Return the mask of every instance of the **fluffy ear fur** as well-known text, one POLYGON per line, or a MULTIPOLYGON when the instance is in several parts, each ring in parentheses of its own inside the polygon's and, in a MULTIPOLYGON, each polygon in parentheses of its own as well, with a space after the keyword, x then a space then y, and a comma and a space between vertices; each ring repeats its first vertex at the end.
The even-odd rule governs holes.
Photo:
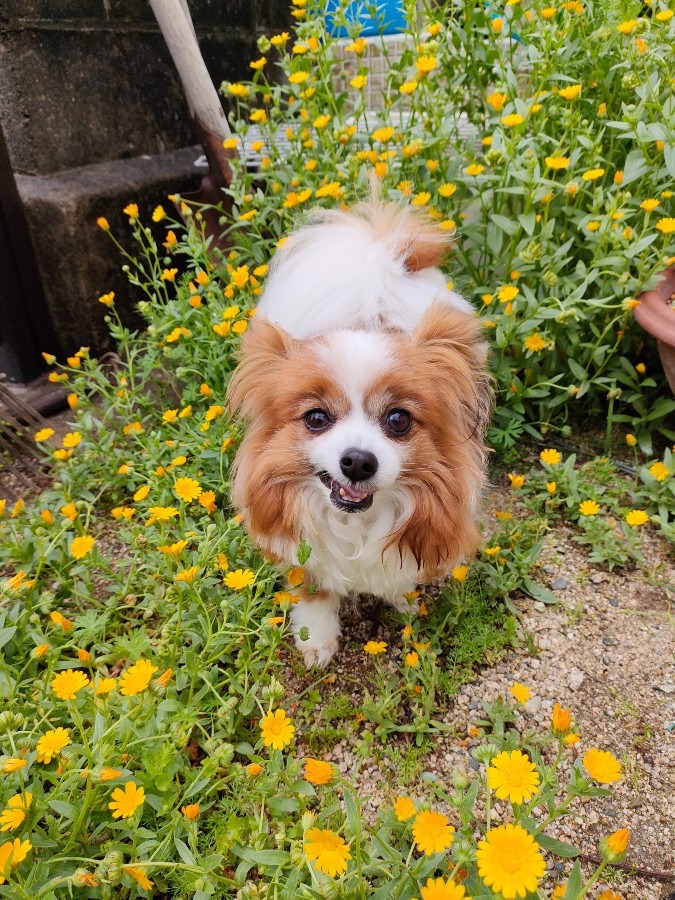
POLYGON ((412 337, 412 342, 418 349, 424 362, 433 366, 440 375, 450 376, 470 416, 474 421, 478 436, 482 438, 489 422, 493 404, 491 381, 487 366, 488 346, 483 334, 481 322, 477 316, 466 314, 443 303, 436 302, 426 311, 412 337), (464 359, 466 368, 457 364, 459 359, 464 359))
POLYGON ((480 498, 485 480, 484 467, 486 452, 482 437, 493 401, 486 364, 486 349, 478 319, 441 304, 434 304, 423 317, 410 342, 408 372, 409 386, 430 399, 425 406, 423 439, 419 441, 408 469, 401 474, 411 498, 412 514, 392 538, 389 547, 397 547, 400 553, 407 549, 413 554, 421 571, 426 578, 447 574, 452 565, 476 552, 481 540, 477 519, 480 498))
POLYGON ((251 326, 242 339, 242 359, 233 374, 228 387, 228 403, 232 414, 239 414, 248 419, 253 419, 260 415, 270 403, 267 378, 279 374, 290 356, 300 345, 280 327, 264 320, 254 320, 251 326))

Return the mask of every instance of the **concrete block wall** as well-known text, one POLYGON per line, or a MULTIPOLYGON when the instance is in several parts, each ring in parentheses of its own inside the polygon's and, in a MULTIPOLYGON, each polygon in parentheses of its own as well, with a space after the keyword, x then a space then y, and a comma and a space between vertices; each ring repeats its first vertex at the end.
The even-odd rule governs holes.
MULTIPOLYGON (((127 308, 132 322, 134 298, 120 277, 121 260, 113 247, 95 228, 96 216, 105 215, 114 227, 126 202, 138 198, 147 212, 170 192, 198 189, 200 173, 192 165, 200 150, 185 150, 196 144, 181 85, 147 0, 0 0, 0 122, 27 216, 48 305, 62 353, 69 354, 83 344, 100 351, 108 348, 102 308, 96 309, 96 296, 118 286, 122 309, 127 308)), ((248 62, 257 56, 256 37, 290 25, 288 0, 188 0, 203 56, 215 85, 248 76, 248 62)))

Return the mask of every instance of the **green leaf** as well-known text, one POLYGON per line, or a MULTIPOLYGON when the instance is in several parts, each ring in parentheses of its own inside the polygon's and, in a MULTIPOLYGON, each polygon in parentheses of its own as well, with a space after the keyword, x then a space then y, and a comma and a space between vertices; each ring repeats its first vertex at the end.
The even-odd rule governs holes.
POLYGON ((295 813, 300 809, 298 801, 292 797, 274 797, 269 799, 268 803, 268 807, 271 813, 276 817, 280 817, 287 813, 295 813))
POLYGON ((535 582, 529 578, 525 578, 522 585, 522 589, 526 594, 534 599, 546 604, 557 604, 557 597, 547 588, 535 582))
POLYGON ((503 231, 512 237, 519 229, 518 223, 513 220, 499 214, 493 213, 491 216, 491 220, 503 231))
POLYGON ((0 649, 4 646, 9 642, 14 635, 17 629, 17 625, 4 628, 0 629, 0 649))
POLYGON ((77 811, 77 807, 73 804, 58 800, 53 800, 49 799, 48 803, 51 808, 60 815, 70 820, 76 819, 77 811))
POLYGON ((181 859, 188 865, 195 865, 195 858, 185 842, 180 839, 174 834, 174 843, 181 859))
POLYGON ((346 819, 346 834, 350 837, 354 836, 358 831, 359 827, 359 812, 358 807, 351 790, 347 789, 344 792, 344 799, 346 819))
POLYGON ((307 562, 311 555, 312 549, 306 541, 302 539, 298 547, 297 554, 298 563, 302 566, 307 562))
POLYGON ((290 861, 290 855, 287 851, 277 850, 255 850, 239 845, 235 845, 233 851, 238 857, 247 862, 262 866, 281 866, 290 861))
POLYGON ((572 845, 561 841, 544 834, 540 834, 536 836, 537 843, 545 850, 553 854, 562 858, 574 858, 578 856, 580 851, 572 845))
POLYGON ((578 861, 574 863, 574 865, 569 876, 566 889, 563 900, 578 900, 582 887, 582 877, 581 868, 578 861))

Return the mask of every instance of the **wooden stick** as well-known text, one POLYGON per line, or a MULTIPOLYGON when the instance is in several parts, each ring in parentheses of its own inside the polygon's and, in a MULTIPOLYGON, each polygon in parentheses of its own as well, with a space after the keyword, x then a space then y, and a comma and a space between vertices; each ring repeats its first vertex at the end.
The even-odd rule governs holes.
POLYGON ((180 77, 197 134, 209 164, 211 177, 218 188, 229 186, 233 177, 228 160, 233 155, 223 149, 223 141, 232 135, 217 93, 206 68, 199 47, 186 0, 150 0, 150 3, 180 77))

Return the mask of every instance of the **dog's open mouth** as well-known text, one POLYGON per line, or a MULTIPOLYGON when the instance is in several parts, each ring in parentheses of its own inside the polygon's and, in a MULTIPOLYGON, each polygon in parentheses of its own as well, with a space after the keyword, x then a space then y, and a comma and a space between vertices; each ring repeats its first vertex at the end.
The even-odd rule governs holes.
POLYGON ((351 484, 343 483, 333 478, 326 472, 322 472, 317 475, 321 481, 330 491, 330 498, 333 504, 338 508, 344 511, 351 512, 357 512, 367 510, 373 504, 373 493, 369 493, 351 484))

